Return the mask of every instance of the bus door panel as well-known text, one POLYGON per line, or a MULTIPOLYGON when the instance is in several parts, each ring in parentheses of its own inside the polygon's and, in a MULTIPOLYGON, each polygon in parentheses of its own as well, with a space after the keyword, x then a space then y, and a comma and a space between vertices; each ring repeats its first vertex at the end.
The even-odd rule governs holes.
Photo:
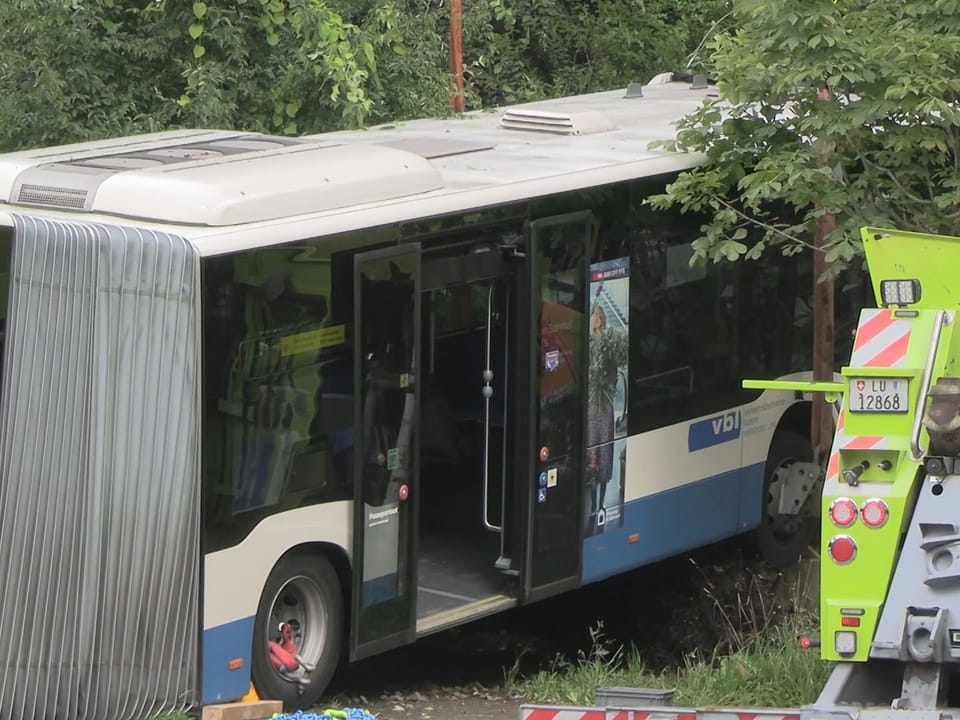
POLYGON ((579 586, 582 555, 586 408, 588 247, 591 236, 591 215, 586 211, 532 221, 529 226, 529 342, 530 411, 528 419, 530 431, 527 453, 527 527, 523 584, 524 600, 529 602, 579 586))
POLYGON ((416 528, 419 441, 418 432, 420 369, 420 250, 418 244, 371 251, 356 256, 354 269, 356 294, 355 311, 355 421, 353 579, 350 656, 354 661, 412 641, 415 637, 416 599, 416 528))

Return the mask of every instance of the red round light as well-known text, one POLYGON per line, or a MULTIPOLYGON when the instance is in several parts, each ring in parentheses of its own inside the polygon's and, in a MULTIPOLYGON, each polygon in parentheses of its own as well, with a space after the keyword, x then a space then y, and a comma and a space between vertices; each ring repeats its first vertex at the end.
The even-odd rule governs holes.
POLYGON ((887 521, 889 517, 889 510, 885 502, 878 498, 873 498, 866 501, 863 506, 861 513, 864 524, 871 528, 878 528, 883 526, 887 521))
POLYGON ((845 528, 853 524, 857 518, 858 510, 854 501, 848 498, 837 498, 831 504, 829 510, 830 517, 833 523, 839 527, 845 528))
POLYGON ((855 558, 857 549, 856 543, 852 537, 845 535, 837 535, 832 538, 828 546, 828 551, 832 560, 838 564, 846 564, 850 562, 855 558))
POLYGON ((812 646, 812 641, 808 638, 805 637, 800 639, 799 643, 800 649, 810 649, 812 646))

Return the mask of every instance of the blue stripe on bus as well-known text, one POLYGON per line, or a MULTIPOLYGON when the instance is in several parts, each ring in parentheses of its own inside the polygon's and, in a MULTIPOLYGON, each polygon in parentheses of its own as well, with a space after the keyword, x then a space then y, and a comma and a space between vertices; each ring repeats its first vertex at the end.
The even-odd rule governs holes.
POLYGON ((582 582, 589 583, 752 529, 759 524, 764 463, 759 463, 626 503, 624 509, 622 527, 607 527, 603 533, 586 538, 583 545, 582 582), (635 533, 639 535, 638 543, 630 543, 627 538, 635 533))
POLYGON ((202 640, 201 704, 225 702, 238 699, 247 693, 250 683, 251 657, 255 617, 252 616, 204 630, 202 640), (229 663, 237 658, 243 662, 237 670, 230 670, 229 663))
POLYGON ((363 606, 366 607, 390 600, 398 596, 398 573, 391 573, 373 579, 364 581, 363 584, 363 606))
POLYGON ((741 484, 739 522, 739 531, 743 532, 755 528, 760 525, 763 500, 762 492, 764 477, 765 463, 759 463, 754 465, 748 466, 741 471, 741 484))

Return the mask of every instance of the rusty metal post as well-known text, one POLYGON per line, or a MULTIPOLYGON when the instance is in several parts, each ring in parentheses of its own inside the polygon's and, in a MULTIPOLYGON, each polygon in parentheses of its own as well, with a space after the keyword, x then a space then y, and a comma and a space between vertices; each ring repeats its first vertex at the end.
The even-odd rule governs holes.
POLYGON ((451 76, 450 107, 453 112, 461 113, 465 111, 462 47, 462 0, 451 0, 450 31, 450 68, 451 76))

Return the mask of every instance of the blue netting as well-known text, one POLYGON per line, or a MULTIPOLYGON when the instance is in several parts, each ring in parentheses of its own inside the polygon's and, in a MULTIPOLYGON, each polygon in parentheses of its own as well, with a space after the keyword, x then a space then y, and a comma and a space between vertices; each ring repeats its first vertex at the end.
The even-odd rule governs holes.
POLYGON ((326 709, 320 712, 307 712, 299 710, 291 714, 274 714, 271 720, 376 720, 376 716, 363 709, 355 708, 345 708, 341 710, 326 709))

